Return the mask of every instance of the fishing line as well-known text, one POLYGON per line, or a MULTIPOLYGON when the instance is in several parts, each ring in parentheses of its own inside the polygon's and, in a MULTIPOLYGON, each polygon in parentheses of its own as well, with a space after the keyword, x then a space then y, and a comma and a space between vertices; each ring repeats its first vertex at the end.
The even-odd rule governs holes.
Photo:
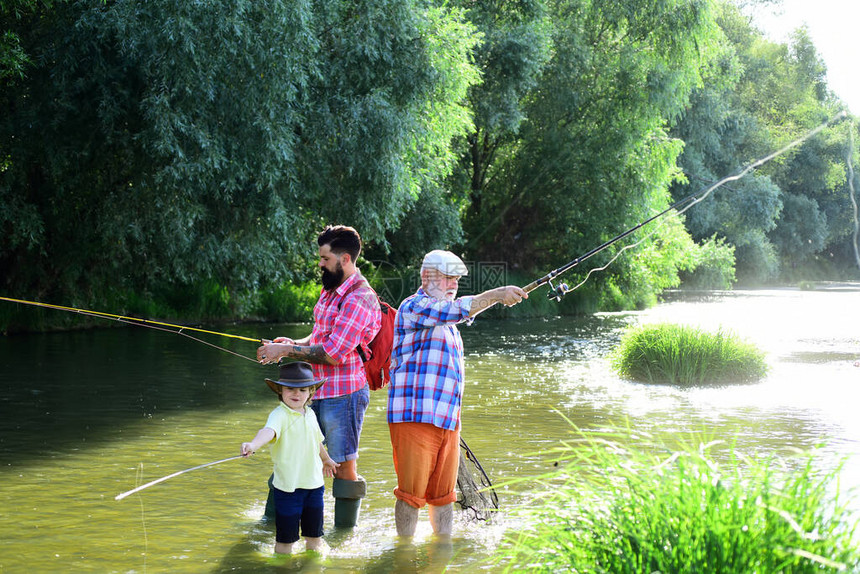
MULTIPOLYGON (((144 541, 143 566, 144 574, 146 573, 148 549, 148 536, 146 527, 144 501, 141 495, 139 498, 141 513, 141 519, 143 531, 144 541)), ((143 463, 139 463, 139 465, 135 482, 139 484, 143 473, 143 463)))
MULTIPOLYGON (((843 111, 832 118, 824 122, 801 137, 794 140, 770 154, 751 163, 735 174, 725 177, 704 190, 695 193, 671 205, 667 208, 588 252, 574 260, 524 287, 525 292, 529 292, 544 284, 550 284, 552 291, 547 295, 560 301, 561 297, 585 284, 594 272, 602 271, 609 267, 622 253, 639 245, 662 228, 664 222, 642 238, 634 243, 622 247, 605 265, 589 270, 584 279, 574 287, 570 289, 566 284, 561 284, 557 287, 553 287, 551 283, 553 279, 594 255, 602 251, 617 241, 626 237, 647 224, 674 210, 672 217, 680 216, 693 206, 706 198, 718 188, 732 181, 736 181, 744 177, 752 171, 797 146, 816 135, 829 126, 847 117, 847 112, 843 111), (681 209, 677 209, 685 204, 689 204, 681 209)), ((857 262, 860 266, 860 255, 857 262)))
POLYGON ((183 336, 192 340, 258 364, 256 359, 241 354, 191 335, 184 331, 192 331, 258 343, 262 343, 262 340, 231 334, 151 320, 125 316, 90 310, 11 298, 0 296, 0 300, 44 308, 71 312, 91 317, 116 321, 125 324, 144 327, 183 336))
POLYGON ((854 184, 853 155, 854 157, 854 124, 849 122, 849 148, 847 160, 849 175, 848 179, 849 189, 849 195, 853 208, 854 233, 853 238, 853 247, 858 268, 860 268, 860 248, 858 248, 858 235, 860 235, 860 219, 858 219, 858 206, 855 193, 854 184))

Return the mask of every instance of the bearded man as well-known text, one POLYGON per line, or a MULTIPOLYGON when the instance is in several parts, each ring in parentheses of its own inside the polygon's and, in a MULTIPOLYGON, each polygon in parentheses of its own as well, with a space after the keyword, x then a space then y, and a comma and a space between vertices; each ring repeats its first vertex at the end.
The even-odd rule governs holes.
POLYGON ((311 363, 316 380, 326 379, 326 383, 316 393, 311 407, 316 413, 329 455, 339 464, 332 485, 332 493, 335 499, 334 524, 339 527, 353 527, 357 522, 361 500, 366 494, 366 482, 357 473, 358 446, 364 417, 369 401, 369 390, 362 360, 357 350, 360 345, 365 348, 380 329, 381 315, 378 300, 355 264, 362 247, 360 235, 354 228, 346 226, 328 226, 318 236, 319 264, 323 289, 314 310, 314 324, 311 334, 300 340, 279 337, 260 346, 257 351, 257 359, 262 363, 270 363, 286 357, 311 363))

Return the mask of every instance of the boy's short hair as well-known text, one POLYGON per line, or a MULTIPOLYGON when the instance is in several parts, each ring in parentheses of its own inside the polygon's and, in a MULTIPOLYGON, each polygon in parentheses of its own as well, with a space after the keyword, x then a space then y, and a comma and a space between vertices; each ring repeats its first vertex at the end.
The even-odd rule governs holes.
POLYGON ((352 227, 341 225, 327 226, 318 236, 317 241, 319 246, 329 245, 332 252, 339 255, 343 253, 348 253, 351 257, 354 264, 361 252, 362 242, 359 233, 352 227))

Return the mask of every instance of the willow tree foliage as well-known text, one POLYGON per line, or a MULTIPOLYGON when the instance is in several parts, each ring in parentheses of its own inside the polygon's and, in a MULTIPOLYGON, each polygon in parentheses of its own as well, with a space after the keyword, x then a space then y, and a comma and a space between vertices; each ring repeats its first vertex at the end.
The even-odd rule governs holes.
MULTIPOLYGON (((203 287, 220 299, 310 277, 314 233, 327 222, 355 224, 372 247, 367 253, 399 263, 416 261, 427 249, 444 246, 460 249, 472 258, 504 262, 528 275, 558 267, 703 187, 796 138, 834 115, 840 104, 826 87, 826 69, 802 29, 787 46, 765 41, 733 3, 721 0, 324 0, 320 1, 100 2, 13 0, 0 4, 0 291, 15 296, 82 304, 110 295, 122 305, 123 293, 163 301, 203 287)), ((845 171, 846 137, 837 126, 691 208, 683 218, 652 225, 624 242, 642 241, 590 282, 590 300, 604 307, 643 305, 709 256, 716 276, 731 282, 727 263, 737 256, 739 277, 771 278, 838 252, 851 230, 845 171)), ((608 263, 623 245, 618 243, 581 267, 582 271, 608 263)))
POLYGON ((472 126, 464 96, 478 76, 468 57, 476 37, 460 11, 407 0, 296 2, 214 0, 210 2, 56 2, 4 21, 29 62, 20 81, 0 84, 0 198, 4 207, 0 220, 0 255, 4 291, 35 297, 53 293, 66 301, 85 301, 105 291, 155 289, 210 279, 234 289, 252 289, 265 282, 287 279, 312 256, 312 238, 324 221, 358 225, 366 239, 382 241, 386 230, 394 228, 428 182, 444 179, 453 164, 449 141, 472 126))
POLYGON ((467 185, 473 203, 480 204, 481 191, 491 177, 495 159, 504 146, 513 142, 525 117, 525 101, 535 87, 550 56, 552 30, 546 6, 540 1, 482 1, 463 3, 469 7, 467 15, 483 36, 475 57, 482 74, 482 82, 470 90, 470 106, 475 115, 475 129, 466 139, 462 155, 464 175, 469 176, 467 185))
MULTIPOLYGON (((708 1, 635 0, 627 3, 594 1, 551 2, 547 16, 552 23, 551 56, 523 105, 523 120, 515 140, 498 153, 493 175, 474 195, 466 220, 474 251, 483 257, 510 262, 525 269, 554 268, 623 231, 668 205, 668 184, 676 177, 675 160, 682 148, 682 141, 667 136, 666 125, 680 114, 692 89, 701 82, 700 71, 717 34, 708 1)), ((615 264, 622 289, 632 294, 625 304, 643 303, 639 296, 659 290, 661 279, 631 272, 643 260, 633 258, 615 264)))
MULTIPOLYGON (((681 162, 688 180, 672 189, 677 199, 740 171, 757 158, 765 157, 837 115, 840 104, 826 86, 826 69, 805 29, 797 30, 787 45, 768 41, 731 2, 721 3, 718 22, 727 40, 715 65, 706 70, 707 82, 693 94, 692 104, 672 133, 686 142, 681 162)), ((757 282, 803 275, 802 267, 830 254, 838 245, 846 245, 851 229, 846 167, 847 140, 843 125, 831 127, 747 176, 720 188, 688 213, 686 225, 695 239, 717 235, 736 248, 738 275, 744 280, 757 282)))
POLYGON ((413 263, 431 248, 451 246, 473 241, 462 230, 462 212, 465 206, 480 204, 483 187, 493 176, 498 154, 504 154, 507 148, 516 142, 516 135, 525 116, 524 108, 526 99, 534 88, 550 54, 551 26, 544 0, 470 0, 447 3, 459 7, 471 25, 477 29, 480 38, 470 55, 480 73, 480 81, 468 89, 468 104, 474 123, 473 129, 454 140, 452 148, 458 155, 458 164, 449 180, 440 185, 434 183, 423 188, 421 197, 407 216, 406 224, 390 235, 391 259, 397 263, 413 263))
MULTIPOLYGON (((17 23, 38 8, 40 2, 36 0, 4 0, 0 5, 0 82, 6 83, 23 76, 23 70, 30 62, 28 55, 22 46, 20 37, 16 31, 17 23)), ((50 5, 50 0, 42 3, 50 5)))

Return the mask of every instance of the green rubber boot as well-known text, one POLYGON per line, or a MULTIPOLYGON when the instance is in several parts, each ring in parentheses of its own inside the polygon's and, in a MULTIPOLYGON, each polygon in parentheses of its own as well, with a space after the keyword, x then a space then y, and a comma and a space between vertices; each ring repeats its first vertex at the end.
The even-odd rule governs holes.
POLYGON ((268 495, 264 513, 264 518, 271 521, 274 521, 276 517, 276 508, 274 498, 274 491, 273 482, 274 474, 272 474, 268 480, 268 495))
POLYGON ((360 475, 356 481, 333 478, 332 489, 332 494, 335 499, 334 518, 334 523, 335 527, 344 528, 350 528, 355 526, 358 519, 361 503, 361 499, 366 496, 367 486, 365 481, 360 475))

